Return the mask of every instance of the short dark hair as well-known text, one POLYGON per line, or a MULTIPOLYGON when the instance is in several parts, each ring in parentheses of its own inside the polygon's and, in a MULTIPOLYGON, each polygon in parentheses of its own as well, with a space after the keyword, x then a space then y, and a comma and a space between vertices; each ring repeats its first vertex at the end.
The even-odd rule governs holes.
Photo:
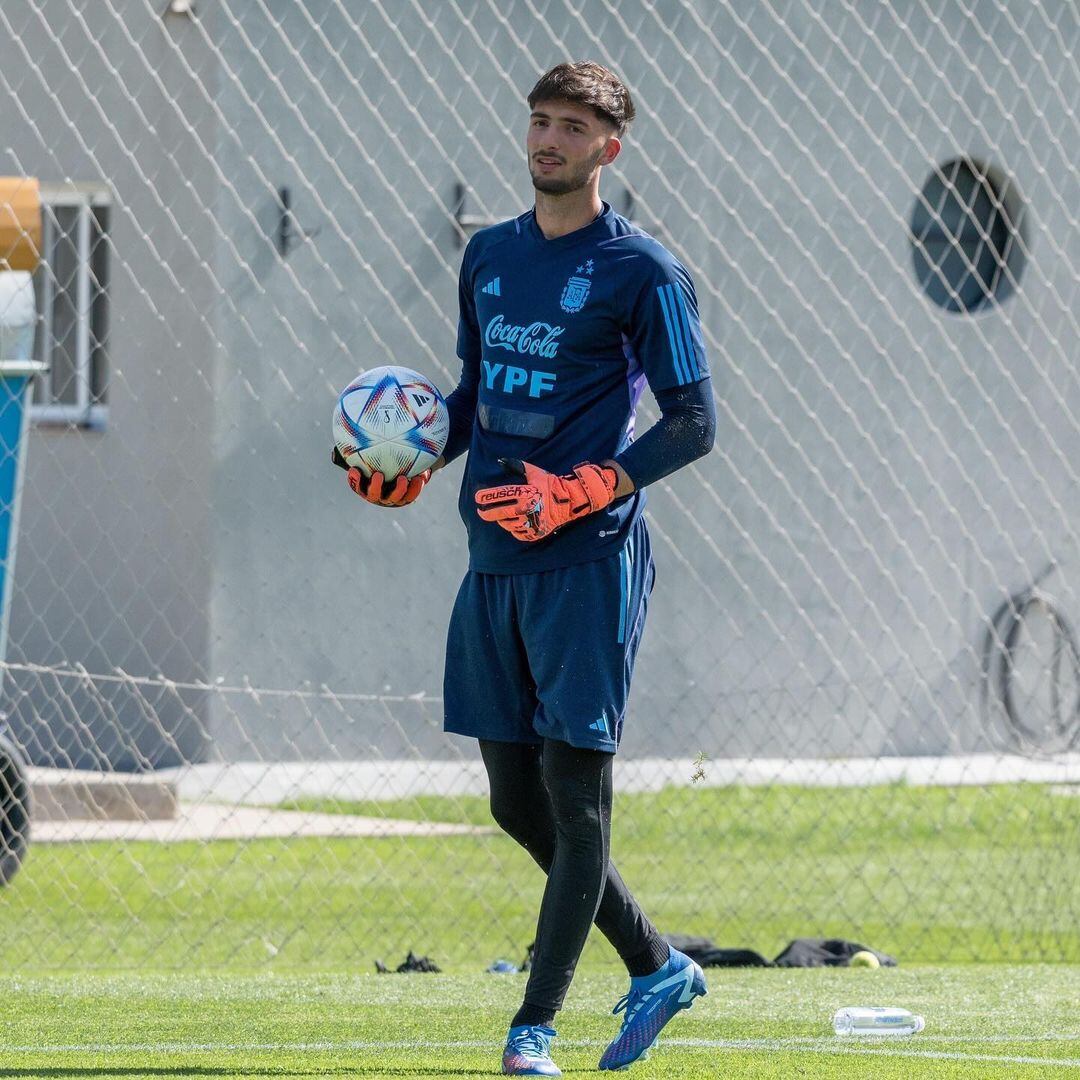
POLYGON ((592 61, 578 61, 559 64, 542 75, 529 94, 527 100, 531 110, 540 101, 563 100, 591 108, 599 117, 611 125, 620 137, 624 134, 635 115, 635 109, 628 89, 618 76, 600 64, 592 61))

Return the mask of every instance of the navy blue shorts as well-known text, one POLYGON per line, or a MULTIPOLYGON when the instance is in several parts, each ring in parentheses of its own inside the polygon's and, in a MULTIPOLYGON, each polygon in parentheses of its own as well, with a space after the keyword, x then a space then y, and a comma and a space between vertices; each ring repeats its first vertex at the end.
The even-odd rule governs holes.
POLYGON ((655 574, 645 521, 638 519, 620 553, 597 561, 531 574, 497 575, 469 571, 462 582, 450 620, 444 681, 445 731, 487 740, 535 744, 548 737, 581 748, 615 752, 620 740, 635 659, 655 574))

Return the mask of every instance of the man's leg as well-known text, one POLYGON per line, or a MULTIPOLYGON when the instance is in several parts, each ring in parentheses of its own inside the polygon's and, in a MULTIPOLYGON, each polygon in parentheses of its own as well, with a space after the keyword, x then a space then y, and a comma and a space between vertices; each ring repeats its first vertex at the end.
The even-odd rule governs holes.
MULTIPOLYGON (((557 833, 551 798, 545 785, 544 754, 540 746, 480 740, 480 748, 489 779, 491 810, 496 823, 528 852, 546 874, 550 873, 555 858, 557 833)), ((594 922, 616 950, 632 977, 648 974, 661 966, 668 957, 668 946, 645 915, 609 858, 601 898, 594 922)), ((592 751, 575 751, 563 743, 553 743, 554 747, 577 754, 596 754, 592 751)), ((610 827, 610 797, 609 793, 604 833, 610 827)), ((607 766, 607 788, 610 793, 610 759, 607 766)), ((606 851, 609 842, 605 839, 603 845, 606 851)), ((562 757, 557 748, 554 755, 562 757)))
POLYGON ((445 731, 484 740, 496 740, 508 744, 532 744, 539 750, 541 740, 531 727, 536 705, 535 683, 529 670, 518 628, 510 577, 503 575, 489 575, 468 571, 461 583, 449 622, 443 685, 445 731))
POLYGON ((545 740, 543 751, 544 783, 551 805, 555 831, 555 849, 540 909, 533 961, 522 1006, 512 1024, 551 1024, 565 997, 590 928, 598 910, 605 883, 610 839, 611 785, 612 754, 574 748, 552 740, 545 740))

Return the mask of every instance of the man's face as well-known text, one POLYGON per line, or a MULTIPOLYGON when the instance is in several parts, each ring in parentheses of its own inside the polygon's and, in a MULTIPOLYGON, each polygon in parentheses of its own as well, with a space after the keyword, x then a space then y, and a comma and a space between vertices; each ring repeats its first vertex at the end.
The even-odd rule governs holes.
POLYGON ((621 147, 610 126, 588 107, 559 100, 537 102, 531 114, 526 144, 529 169, 535 190, 555 195, 567 194, 587 186, 600 165, 611 163, 621 147))

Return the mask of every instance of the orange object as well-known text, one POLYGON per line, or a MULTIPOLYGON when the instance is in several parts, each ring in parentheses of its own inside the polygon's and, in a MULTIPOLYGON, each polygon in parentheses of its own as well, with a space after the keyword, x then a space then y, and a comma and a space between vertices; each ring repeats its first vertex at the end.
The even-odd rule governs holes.
POLYGON ((612 467, 585 463, 576 466, 570 475, 557 476, 527 462, 511 459, 499 459, 504 469, 512 475, 518 475, 524 481, 481 489, 474 495, 478 514, 482 520, 494 522, 523 542, 536 542, 569 522, 603 509, 613 501, 619 478, 612 467))
POLYGON ((42 221, 39 181, 35 178, 23 177, 0 177, 0 270, 21 270, 33 272, 37 267, 40 257, 42 221))
POLYGON ((359 469, 351 467, 348 471, 348 482, 351 489, 357 494, 371 503, 382 506, 403 506, 412 503, 419 495, 430 478, 432 470, 428 469, 410 479, 404 475, 399 476, 392 486, 386 484, 385 478, 381 472, 373 472, 370 478, 365 478, 359 469))

